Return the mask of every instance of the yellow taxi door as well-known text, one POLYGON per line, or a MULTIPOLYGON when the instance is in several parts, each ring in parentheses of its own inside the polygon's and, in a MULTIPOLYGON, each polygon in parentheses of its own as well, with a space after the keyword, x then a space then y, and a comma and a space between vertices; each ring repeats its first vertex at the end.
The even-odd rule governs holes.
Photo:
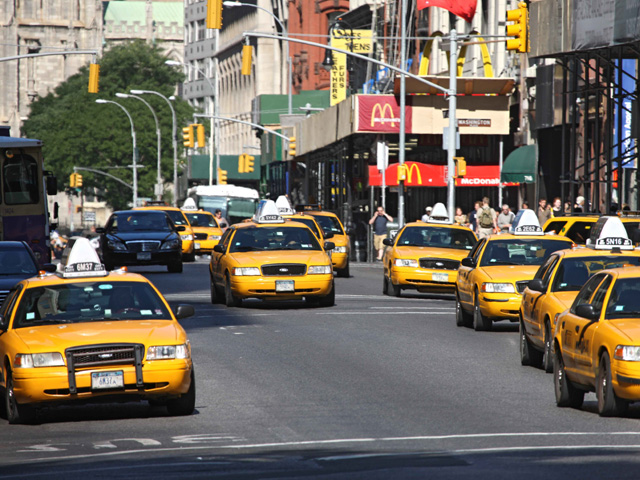
POLYGON ((542 281, 544 291, 540 292, 526 288, 523 294, 522 303, 522 308, 524 327, 528 335, 537 339, 542 338, 542 334, 544 326, 542 316, 543 306, 549 295, 551 280, 559 261, 559 257, 553 254, 539 269, 533 279, 538 279, 542 281))
POLYGON ((224 257, 228 255, 228 251, 230 244, 230 239, 235 229, 227 229, 223 235, 219 243, 224 249, 225 253, 213 251, 211 257, 212 272, 214 281, 218 286, 224 286, 224 257))
POLYGON ((473 296, 474 274, 480 261, 481 253, 486 242, 483 238, 474 248, 468 256, 473 259, 475 266, 473 267, 466 267, 461 264, 458 271, 458 278, 457 285, 460 302, 465 305, 469 309, 471 309, 473 305, 473 296))

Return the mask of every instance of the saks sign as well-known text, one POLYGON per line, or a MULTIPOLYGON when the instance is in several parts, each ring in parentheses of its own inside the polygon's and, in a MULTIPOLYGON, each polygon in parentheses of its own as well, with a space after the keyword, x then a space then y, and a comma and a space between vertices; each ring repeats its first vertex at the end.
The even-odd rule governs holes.
MULTIPOLYGON (((357 100, 357 105, 358 131, 400 133, 400 108, 396 96, 392 95, 358 95, 357 100)), ((411 105, 405 105, 405 132, 410 134, 412 126, 412 110, 411 105)))

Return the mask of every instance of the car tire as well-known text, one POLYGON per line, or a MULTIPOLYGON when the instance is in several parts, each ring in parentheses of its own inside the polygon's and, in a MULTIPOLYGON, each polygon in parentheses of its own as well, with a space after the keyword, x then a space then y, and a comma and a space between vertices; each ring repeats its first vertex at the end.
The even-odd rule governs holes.
POLYGON ((169 273, 182 273, 183 271, 183 264, 182 259, 178 261, 169 263, 167 267, 169 273))
POLYGON ((211 278, 210 281, 210 285, 211 303, 214 304, 224 303, 215 284, 211 278))
POLYGON ((350 276, 350 262, 348 258, 347 261, 346 266, 342 269, 337 270, 337 276, 343 278, 349 278, 350 276))
POLYGON ((460 302, 457 292, 456 293, 456 325, 460 327, 468 327, 472 326, 473 322, 473 315, 466 313, 463 308, 460 302))
POLYGON ((231 288, 229 276, 227 273, 225 283, 225 303, 227 307, 240 307, 242 300, 233 295, 231 288))
POLYGON ((5 412, 9 424, 30 424, 34 423, 36 416, 35 408, 31 405, 19 404, 15 396, 13 384, 13 379, 11 370, 7 367, 6 372, 5 403, 5 412))
POLYGON ((167 401, 166 406, 169 415, 176 416, 183 416, 190 415, 195 411, 196 389, 196 385, 194 371, 192 366, 191 379, 189 390, 178 398, 167 401))
POLYGON ((383 295, 389 295, 389 288, 388 279, 385 274, 384 276, 383 274, 383 289, 382 291, 383 295))
POLYGON ((331 307, 335 305, 335 286, 332 282, 332 286, 329 294, 324 297, 319 298, 319 305, 322 307, 331 307))
POLYGON ((401 289, 400 285, 396 285, 392 282, 391 278, 389 278, 389 282, 390 290, 392 294, 392 296, 397 297, 401 297, 401 289))
POLYGON ((546 373, 553 373, 553 360, 551 348, 552 343, 550 324, 547 318, 545 322, 544 337, 544 350, 542 360, 542 367, 546 373))
POLYGON ((520 319, 519 324, 519 349, 521 365, 526 366, 540 367, 542 363, 542 352, 540 352, 533 347, 528 339, 524 327, 523 319, 520 319))
POLYGON ((492 321, 483 315, 480 309, 479 304, 478 293, 476 292, 474 304, 473 319, 473 326, 475 331, 490 331, 492 327, 492 321))
POLYGON ((605 417, 619 416, 627 411, 628 403, 616 395, 612 385, 611 368, 609 356, 605 351, 601 357, 600 365, 599 365, 596 383, 596 392, 598 408, 598 412, 600 416, 605 417))
POLYGON ((559 349, 555 348, 553 359, 554 389, 557 407, 563 407, 580 408, 583 404, 585 392, 575 387, 567 377, 561 353, 559 349))
POLYGON ((193 253, 183 255, 184 257, 184 261, 187 262, 195 262, 196 258, 196 256, 195 252, 191 252, 193 253))

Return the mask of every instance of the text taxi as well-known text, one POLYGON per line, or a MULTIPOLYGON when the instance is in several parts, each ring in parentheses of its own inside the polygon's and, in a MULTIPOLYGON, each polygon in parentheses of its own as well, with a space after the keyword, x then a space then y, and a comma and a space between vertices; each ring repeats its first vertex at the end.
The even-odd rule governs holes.
POLYGON ((286 221, 279 215, 274 202, 270 200, 262 200, 253 220, 233 225, 225 232, 219 245, 215 245, 210 264, 211 303, 224 302, 228 306, 240 306, 242 299, 251 298, 285 300, 305 298, 308 303, 331 307, 335 302, 335 291, 331 261, 325 250, 330 250, 334 245, 330 242, 325 242, 323 247, 313 233, 306 225, 292 221, 286 221))
POLYGON ((475 234, 468 228, 449 223, 446 209, 443 204, 439 203, 434 206, 432 214, 427 223, 421 222, 408 223, 393 239, 384 239, 384 244, 392 248, 386 249, 383 259, 384 274, 383 293, 388 295, 401 296, 401 289, 414 289, 420 292, 453 292, 456 286, 457 272, 461 259, 466 257, 477 241, 475 234))
POLYGON ((522 292, 537 270, 553 252, 572 247, 572 241, 565 236, 544 235, 533 210, 523 209, 517 215, 508 234, 492 235, 481 240, 461 263, 456 284, 456 325, 461 326, 473 326, 475 330, 490 330, 493 321, 506 320, 514 322, 518 321, 522 292))
POLYGON ((185 332, 176 319, 193 315, 193 306, 179 305, 174 313, 157 289, 143 276, 127 272, 123 269, 107 273, 87 239, 79 238, 75 242, 63 271, 55 274, 44 274, 22 281, 11 291, 0 311, 0 381, 4 388, 8 423, 32 422, 35 418, 35 406, 76 401, 110 400, 114 398, 143 399, 165 403, 171 414, 184 415, 193 413, 195 402, 195 382, 189 341, 185 332))
POLYGON ((626 267, 602 271, 591 277, 579 292, 570 309, 559 315, 554 336, 554 387, 557 406, 578 408, 582 405, 586 391, 596 391, 598 413, 603 416, 618 415, 624 413, 629 403, 640 401, 640 267, 626 267))
POLYGON ((325 238, 330 238, 335 247, 332 252, 332 264, 338 277, 350 277, 350 267, 349 260, 351 248, 350 243, 350 239, 337 215, 331 212, 321 210, 319 205, 297 205, 295 209, 313 216, 323 231, 325 238))
POLYGON ((214 215, 205 210, 197 209, 195 202, 192 198, 187 198, 182 208, 183 212, 187 219, 192 229, 194 241, 194 251, 199 254, 211 254, 213 247, 219 243, 222 235, 222 231, 214 215))
POLYGON ((586 247, 578 247, 554 252, 538 270, 524 291, 520 311, 520 357, 522 365, 542 366, 549 374, 553 368, 553 358, 551 354, 552 336, 555 329, 555 318, 570 306, 581 288, 593 274, 605 269, 640 265, 640 250, 635 250, 620 219, 615 216, 601 217, 591 230, 592 237, 588 240, 586 247))

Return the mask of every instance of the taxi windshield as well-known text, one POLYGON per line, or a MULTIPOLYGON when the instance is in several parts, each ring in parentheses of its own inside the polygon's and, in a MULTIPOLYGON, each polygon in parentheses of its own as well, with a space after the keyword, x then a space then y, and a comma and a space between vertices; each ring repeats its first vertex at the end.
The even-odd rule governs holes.
POLYGON ((589 278, 598 271, 605 269, 617 268, 629 265, 636 266, 640 266, 640 256, 634 256, 614 255, 610 256, 601 255, 597 256, 564 259, 559 266, 552 285, 552 292, 573 291, 579 291, 589 278))
POLYGON ((397 247, 405 246, 432 247, 471 250, 476 243, 476 239, 470 230, 453 228, 437 227, 406 227, 402 232, 396 244, 397 247))
POLYGON ((571 243, 567 241, 547 239, 541 237, 534 239, 515 239, 495 240, 488 242, 481 259, 480 266, 513 265, 541 265, 553 252, 571 247, 571 243))
POLYGON ((149 319, 160 320, 172 320, 171 315, 160 297, 150 285, 140 282, 119 282, 100 281, 96 282, 80 282, 30 288, 25 291, 17 308, 13 323, 13 328, 20 328, 47 325, 82 323, 101 321, 145 320, 149 319))
POLYGON ((213 215, 209 214, 201 213, 188 213, 184 215, 186 215, 189 222, 191 226, 198 227, 209 227, 218 228, 218 225, 213 215))
POLYGON ((291 220, 302 223, 306 225, 317 235, 321 235, 321 231, 318 231, 318 227, 316 223, 313 219, 307 218, 295 218, 291 220))
POLYGON ((170 217, 174 224, 177 226, 181 225, 186 226, 188 225, 187 221, 184 215, 181 211, 175 210, 167 210, 166 212, 170 217))
POLYGON ((342 235, 344 235, 344 232, 341 226, 339 221, 336 217, 323 215, 314 215, 315 219, 322 229, 324 233, 332 233, 342 235))
POLYGON ((231 242, 229 252, 265 251, 282 250, 321 250, 320 244, 313 234, 308 228, 292 227, 279 226, 260 227, 246 228, 238 229, 231 242))
POLYGON ((165 214, 161 212, 126 212, 128 213, 115 214, 108 229, 112 232, 116 231, 121 233, 139 231, 163 231, 168 232, 172 230, 165 214))
POLYGON ((640 318, 640 283, 637 278, 625 278, 618 279, 612 288, 605 316, 606 319, 640 318))

